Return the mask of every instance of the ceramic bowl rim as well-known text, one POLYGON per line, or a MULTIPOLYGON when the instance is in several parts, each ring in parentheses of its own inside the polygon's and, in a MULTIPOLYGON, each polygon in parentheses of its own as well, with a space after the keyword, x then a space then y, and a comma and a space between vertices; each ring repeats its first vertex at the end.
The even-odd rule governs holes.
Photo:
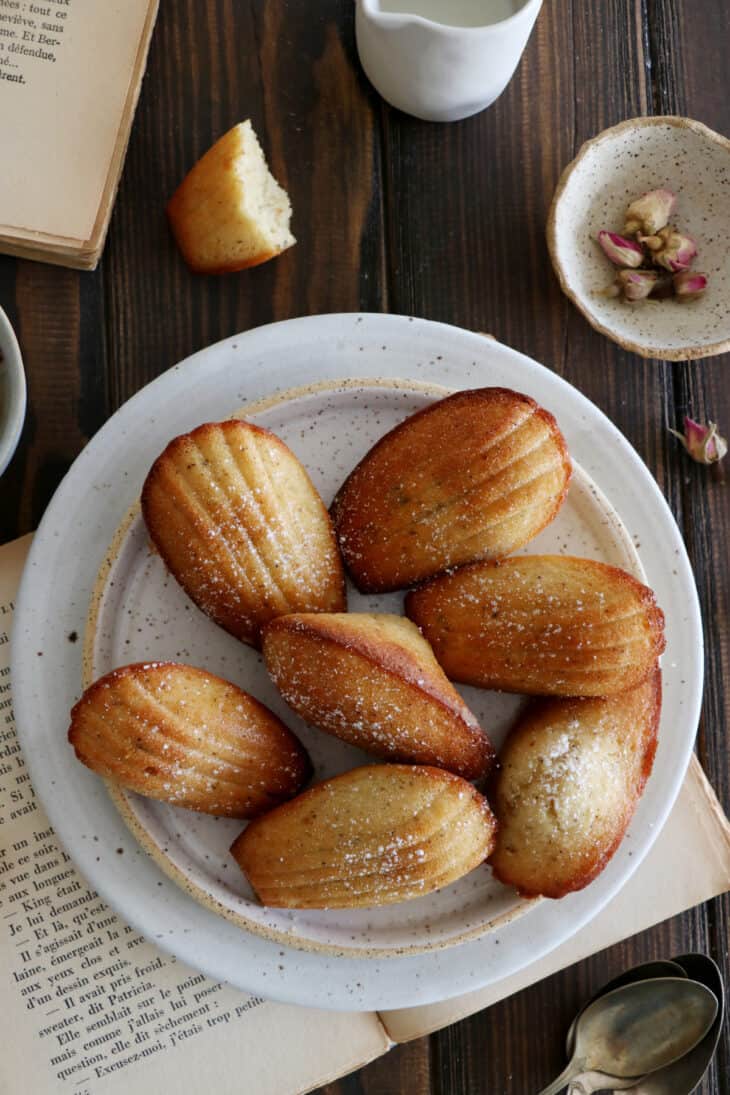
POLYGON ((12 325, 4 310, 0 307, 0 348, 7 367, 9 404, 0 420, 0 476, 5 471, 14 453, 21 434, 25 418, 27 396, 26 391, 26 381, 21 351, 12 325))
MULTIPOLYGON (((549 211, 546 231, 548 248, 553 267, 563 292, 587 320, 594 329, 617 343, 623 348, 646 358, 656 358, 669 361, 684 361, 713 356, 730 351, 730 336, 714 343, 700 346, 692 344, 681 347, 646 346, 623 337, 610 327, 599 321, 578 292, 571 287, 559 256, 556 227, 557 214, 560 202, 573 171, 589 152, 604 143, 630 130, 665 125, 680 129, 687 129, 730 153, 730 140, 697 120, 677 115, 654 115, 634 117, 610 127, 583 143, 577 154, 565 167, 558 182, 549 211)), ((727 316, 730 323, 730 308, 727 316)))

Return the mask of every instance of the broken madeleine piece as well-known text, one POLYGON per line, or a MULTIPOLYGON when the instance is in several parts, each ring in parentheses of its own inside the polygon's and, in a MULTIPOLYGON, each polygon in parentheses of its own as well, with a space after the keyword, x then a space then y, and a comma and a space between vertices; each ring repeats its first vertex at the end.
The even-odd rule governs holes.
POLYGON ((454 393, 412 415, 383 437, 366 455, 337 493, 332 509, 340 547, 353 580, 361 592, 382 592, 405 588, 452 567, 482 558, 500 558, 513 552, 535 537, 556 515, 565 498, 572 469, 565 442, 552 415, 527 396, 499 387, 454 393))
POLYGON ((483 863, 494 846, 495 821, 487 802, 469 783, 451 773, 427 766, 378 765, 357 768, 321 783, 247 827, 231 848, 231 853, 251 883, 260 901, 266 906, 294 908, 347 908, 380 906, 421 896, 451 883, 483 863))
POLYGON ((525 556, 492 563, 476 563, 434 580, 406 596, 406 614, 423 630, 448 678, 486 688, 537 695, 602 696, 620 692, 641 682, 652 672, 665 645, 664 617, 651 590, 621 569, 591 560, 565 556, 525 556))
POLYGON ((172 230, 187 265, 196 273, 219 274, 232 272, 263 263, 280 254, 296 242, 290 231, 291 207, 287 193, 272 177, 251 122, 247 120, 235 126, 219 139, 191 169, 168 203, 167 213, 172 230))
POLYGON ((585 887, 602 871, 621 843, 652 768, 656 748, 661 702, 661 675, 658 669, 639 687, 609 698, 534 701, 508 736, 500 755, 500 764, 491 797, 499 828, 495 850, 490 860, 496 878, 517 888, 522 896, 558 898, 585 887))
POLYGON ((239 419, 204 425, 171 441, 149 472, 142 491, 142 512, 152 540, 170 571, 199 608, 238 639, 258 646, 261 626, 278 615, 300 611, 340 611, 346 608, 343 568, 329 516, 304 467, 283 442, 269 431, 239 419))
POLYGON ((68 736, 79 760, 100 775, 141 794, 204 813, 237 818, 253 818, 295 795, 311 777, 311 761, 301 743, 269 709, 234 685, 203 670, 173 663, 139 663, 117 669, 92 684, 73 708, 68 736))
POLYGON ((280 617, 267 626, 263 635, 263 650, 267 668, 284 699, 302 719, 366 751, 386 759, 443 767, 473 781, 485 777, 494 762, 494 751, 490 741, 439 666, 430 647, 415 625, 400 616, 381 614, 349 613, 341 614, 303 614, 280 617))

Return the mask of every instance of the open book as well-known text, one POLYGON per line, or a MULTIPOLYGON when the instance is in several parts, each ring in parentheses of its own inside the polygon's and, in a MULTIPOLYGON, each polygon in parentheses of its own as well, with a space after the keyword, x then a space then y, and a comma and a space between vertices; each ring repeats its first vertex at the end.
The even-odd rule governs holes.
POLYGON ((143 1095, 171 1089, 184 1095, 210 1089, 221 1095, 289 1095, 309 1091, 384 1054, 393 1043, 413 1039, 467 1016, 586 956, 730 888, 730 826, 697 762, 693 761, 673 813, 646 861, 617 898, 587 927, 547 957, 506 980, 442 1004, 382 1013, 337 1013, 275 1004, 214 982, 164 954, 122 922, 84 882, 56 838, 33 792, 16 736, 10 694, 9 652, 13 599, 31 537, 0 547, 0 1006, 4 1019, 3 1052, 0 1056, 0 1091, 53 1095, 109 1095, 133 1090, 143 1095))
POLYGON ((94 0, 39 0, 34 3, 0 0, 0 128, 3 139, 3 169, 0 175, 0 252, 81 268, 95 268, 102 250, 125 155, 159 0, 124 0, 123 4, 94 0))

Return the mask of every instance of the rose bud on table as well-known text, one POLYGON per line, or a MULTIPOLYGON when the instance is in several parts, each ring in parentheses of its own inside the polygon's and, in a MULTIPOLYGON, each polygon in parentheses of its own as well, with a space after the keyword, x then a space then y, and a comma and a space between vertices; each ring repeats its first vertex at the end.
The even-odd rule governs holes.
POLYGON ((711 421, 706 424, 698 423, 686 415, 684 422, 684 434, 671 428, 668 431, 679 439, 690 456, 697 462, 708 465, 718 462, 723 459, 728 450, 727 441, 719 434, 717 424, 711 421))

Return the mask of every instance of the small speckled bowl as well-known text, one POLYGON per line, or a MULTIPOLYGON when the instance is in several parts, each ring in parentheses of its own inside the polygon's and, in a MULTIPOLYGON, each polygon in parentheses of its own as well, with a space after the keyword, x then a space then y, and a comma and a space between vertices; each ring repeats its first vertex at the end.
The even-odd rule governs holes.
POLYGON ((15 450, 22 430, 26 407, 26 386, 21 354, 13 329, 4 311, 0 308, 0 475, 4 472, 15 450))
POLYGON ((730 224, 730 141, 695 120, 671 116, 633 118, 606 130, 585 144, 563 173, 552 202, 547 229, 548 247, 561 287, 594 328, 638 355, 669 360, 687 360, 730 351, 730 250, 726 233, 730 224), (677 193, 678 203, 671 222, 698 242, 699 253, 692 268, 709 276, 709 285, 702 298, 688 303, 672 299, 631 303, 602 296, 599 292, 611 283, 615 271, 595 240, 601 228, 621 233, 628 204, 646 191, 665 187, 677 193))

